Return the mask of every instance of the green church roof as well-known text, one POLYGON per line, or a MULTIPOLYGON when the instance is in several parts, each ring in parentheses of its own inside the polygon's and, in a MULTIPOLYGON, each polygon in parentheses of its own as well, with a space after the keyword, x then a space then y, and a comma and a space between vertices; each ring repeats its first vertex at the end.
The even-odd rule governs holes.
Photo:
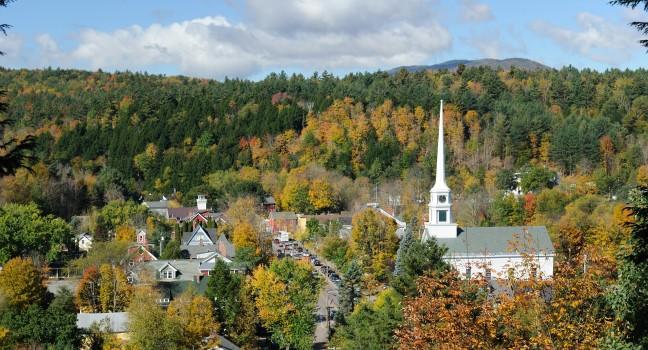
POLYGON ((456 257, 471 256, 514 255, 523 254, 530 254, 553 255, 555 251, 545 226, 513 226, 511 227, 473 227, 459 228, 459 233, 456 238, 437 238, 438 243, 447 247, 448 249, 446 256, 452 256, 456 257))

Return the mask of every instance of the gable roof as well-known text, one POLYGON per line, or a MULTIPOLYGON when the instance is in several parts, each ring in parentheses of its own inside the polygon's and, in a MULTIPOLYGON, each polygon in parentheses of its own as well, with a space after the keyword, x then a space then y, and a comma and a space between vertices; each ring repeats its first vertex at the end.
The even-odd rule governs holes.
POLYGON ((217 251, 217 246, 213 244, 207 244, 205 245, 181 245, 181 250, 186 250, 190 258, 191 259, 195 259, 202 255, 207 254, 209 254, 217 251))
POLYGON ((87 232, 82 233, 77 235, 77 239, 80 240, 86 238, 86 239, 90 239, 92 240, 93 238, 91 234, 87 232))
POLYGON ((221 335, 217 335, 219 339, 217 347, 217 349, 226 350, 240 350, 240 347, 239 347, 233 343, 223 336, 221 335))
POLYGON ((178 208, 169 208, 168 211, 168 217, 174 219, 178 220, 191 216, 194 212, 198 211, 197 207, 182 207, 178 208))
POLYGON ((212 271, 216 262, 215 259, 218 259, 223 261, 228 264, 232 263, 232 260, 229 259, 223 256, 219 253, 218 252, 214 252, 204 259, 200 261, 199 265, 199 269, 202 271, 212 271))
POLYGON ((158 272, 160 272, 168 267, 169 267, 175 271, 176 272, 180 271, 169 262, 167 262, 167 263, 158 268, 158 272))
POLYGON ((128 248, 128 253, 131 257, 137 254, 141 255, 145 254, 149 256, 152 260, 158 260, 145 246, 141 245, 134 245, 128 248))
POLYGON ((181 243, 183 245, 187 245, 193 240, 194 236, 201 232, 207 236, 210 241, 208 242, 203 242, 206 244, 214 244, 216 235, 216 228, 204 228, 200 225, 197 225, 192 232, 184 232, 181 243))
POLYGON ((366 205, 362 206, 362 210, 366 209, 370 209, 374 210, 383 215, 391 219, 396 223, 399 228, 401 228, 405 229, 407 225, 405 221, 401 218, 400 217, 388 212, 379 206, 378 203, 367 203, 366 205))
POLYGON ((226 257, 230 258, 235 256, 235 248, 233 244, 229 241, 225 235, 226 234, 221 234, 215 244, 220 248, 221 244, 223 246, 225 251, 224 253, 226 257))
POLYGON ((445 245, 448 249, 446 256, 456 257, 530 254, 553 255, 555 251, 548 234, 546 227, 542 226, 513 226, 511 227, 468 227, 461 229, 456 238, 437 238, 437 242, 441 245, 445 245))
POLYGON ((199 260, 177 259, 172 260, 155 260, 144 262, 135 266, 134 271, 136 276, 142 268, 154 272, 161 272, 166 266, 170 266, 178 272, 176 281, 193 281, 194 276, 200 275, 199 265, 199 260))

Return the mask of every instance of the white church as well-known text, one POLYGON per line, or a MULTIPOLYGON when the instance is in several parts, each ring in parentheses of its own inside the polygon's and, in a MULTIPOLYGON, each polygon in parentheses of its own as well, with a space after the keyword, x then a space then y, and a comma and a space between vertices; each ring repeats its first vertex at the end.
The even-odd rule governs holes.
POLYGON ((425 224, 422 240, 434 237, 439 244, 448 248, 444 259, 450 264, 465 278, 507 279, 512 276, 519 278, 528 278, 532 276, 537 278, 548 279, 553 277, 553 264, 555 252, 546 228, 542 226, 488 227, 459 227, 454 221, 452 213, 452 200, 451 191, 445 181, 445 170, 443 112, 443 102, 441 100, 435 185, 430 189, 430 201, 428 205, 428 220, 425 224))

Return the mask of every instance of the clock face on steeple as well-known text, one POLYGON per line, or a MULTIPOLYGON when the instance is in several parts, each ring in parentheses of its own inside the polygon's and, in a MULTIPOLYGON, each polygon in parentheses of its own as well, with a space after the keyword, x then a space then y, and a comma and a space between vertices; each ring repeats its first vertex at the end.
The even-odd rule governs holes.
POLYGON ((438 198, 438 202, 441 203, 446 203, 447 199, 447 196, 445 195, 439 195, 438 198))

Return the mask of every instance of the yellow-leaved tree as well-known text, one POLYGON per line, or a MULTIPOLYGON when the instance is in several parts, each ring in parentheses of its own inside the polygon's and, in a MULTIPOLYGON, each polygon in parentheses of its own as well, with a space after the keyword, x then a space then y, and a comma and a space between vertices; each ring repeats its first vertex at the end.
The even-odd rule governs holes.
POLYGON ((233 243, 236 248, 250 248, 255 249, 259 248, 259 233, 250 223, 244 222, 234 227, 233 234, 233 243))
POLYGON ((324 179, 315 179, 311 182, 310 186, 309 193, 308 191, 309 200, 316 212, 321 212, 327 210, 333 211, 337 208, 338 204, 338 200, 334 191, 329 182, 324 179))
POLYGON ((218 337, 216 336, 219 329, 219 325, 214 318, 212 306, 210 300, 203 296, 199 295, 193 290, 189 289, 170 303, 167 309, 167 316, 170 321, 180 325, 182 333, 180 348, 191 349, 212 349, 217 343, 218 337))
POLYGON ((128 284, 126 276, 124 272, 121 268, 112 266, 107 264, 105 264, 100 267, 100 274, 99 299, 102 312, 119 312, 125 310, 130 301, 131 295, 131 286, 128 284))
POLYGON ((7 261, 0 273, 0 294, 8 304, 20 308, 26 308, 32 304, 39 304, 44 300, 46 292, 43 282, 42 273, 33 263, 31 259, 25 259, 18 257, 7 261))
POLYGON ((354 215, 352 222, 353 226, 351 234, 350 248, 353 253, 374 278, 382 281, 387 275, 387 268, 395 257, 399 241, 396 232, 397 227, 393 219, 387 217, 379 213, 373 209, 366 209, 354 215))
POLYGON ((296 262, 291 259, 274 260, 268 268, 261 266, 254 271, 250 284, 255 292, 258 315, 265 328, 271 332, 271 338, 279 347, 289 349, 308 350, 312 349, 313 334, 315 327, 314 313, 320 288, 320 282, 318 278, 313 276, 312 268, 309 264, 296 262))
POLYGON ((116 228, 115 235, 115 239, 118 241, 127 242, 131 242, 135 241, 135 239, 136 233, 134 228, 129 225, 121 225, 116 228))

